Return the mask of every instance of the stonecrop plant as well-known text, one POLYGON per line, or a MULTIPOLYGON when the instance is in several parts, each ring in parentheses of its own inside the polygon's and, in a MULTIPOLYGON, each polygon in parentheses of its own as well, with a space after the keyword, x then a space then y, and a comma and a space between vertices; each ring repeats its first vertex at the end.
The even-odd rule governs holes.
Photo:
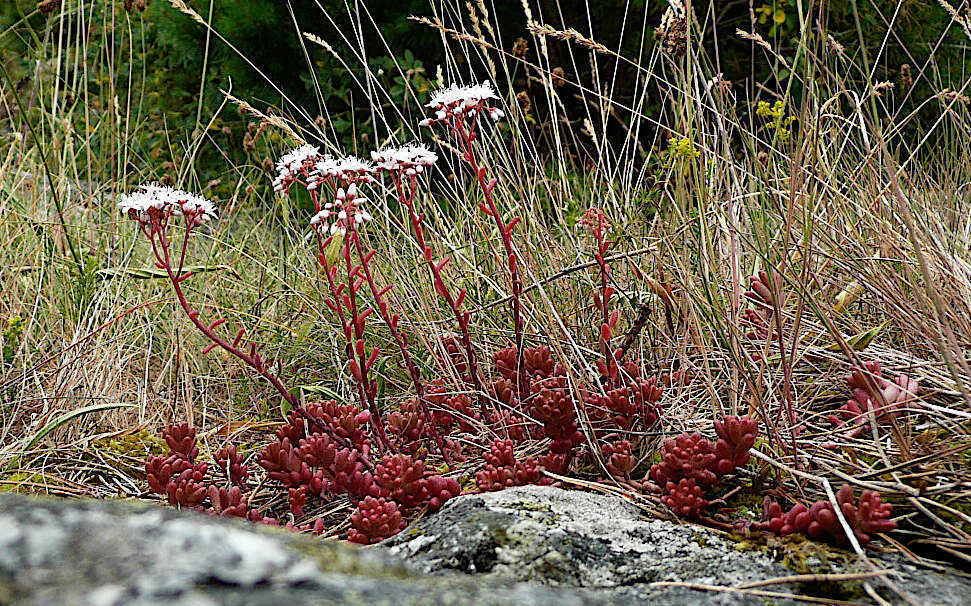
MULTIPOLYGON (((168 277, 179 306, 209 343, 205 350, 224 349, 274 387, 290 411, 270 442, 257 454, 246 458, 236 446, 224 445, 207 461, 202 460, 194 427, 174 423, 163 434, 169 452, 147 457, 148 487, 173 505, 372 544, 399 533, 408 522, 464 492, 494 491, 517 485, 562 483, 570 475, 633 487, 680 516, 705 520, 711 490, 724 478, 741 473, 759 436, 757 420, 732 415, 714 423, 715 443, 694 432, 665 439, 658 458, 654 458, 655 436, 663 432, 663 386, 690 380, 690 373, 645 377, 644 364, 628 355, 646 319, 636 318, 620 341, 621 313, 611 305, 615 297, 610 257, 614 227, 602 208, 589 208, 576 226, 591 236, 597 279, 591 298, 596 313, 596 371, 586 378, 569 371, 546 342, 526 343, 523 277, 515 241, 520 217, 506 215, 494 195, 501 182, 490 174, 482 139, 503 116, 495 90, 487 83, 467 87, 451 86, 435 92, 427 106, 433 114, 421 124, 438 129, 474 179, 475 187, 467 194, 497 230, 510 293, 511 341, 490 342, 491 360, 482 363, 473 313, 466 309, 467 291, 448 276, 451 258, 438 253, 421 204, 432 195, 425 177, 438 163, 438 154, 419 142, 376 150, 369 159, 327 154, 312 145, 302 145, 279 159, 273 188, 283 197, 304 189, 315 207, 308 226, 322 282, 321 299, 341 338, 353 394, 348 401, 304 401, 265 360, 244 327, 230 328, 224 318, 206 319, 189 301, 181 285, 194 275, 185 266, 192 236, 217 217, 215 204, 197 195, 161 185, 145 185, 122 199, 119 206, 147 238, 157 267, 168 277), (432 380, 424 377, 411 326, 391 292, 396 283, 381 280, 367 231, 377 210, 392 203, 407 212, 406 234, 415 242, 435 293, 449 311, 450 328, 440 336, 439 366, 452 372, 432 380), (378 360, 397 359, 410 381, 411 394, 383 394, 378 386, 378 360), (392 352, 370 344, 378 332, 388 337, 392 352), (253 462, 262 469, 260 487, 255 487, 253 462), (265 498, 274 488, 289 504, 265 498)), ((785 515, 778 503, 766 501, 764 521, 735 524, 737 528, 845 540, 849 533, 866 544, 873 533, 893 530, 889 507, 870 491, 855 502, 850 488, 839 491, 840 517, 831 504, 797 505, 785 515)), ((858 431, 862 416, 891 417, 917 387, 906 376, 891 384, 870 367, 882 396, 877 404, 862 377, 851 381, 855 396, 833 421, 858 431)), ((742 318, 765 353, 780 330, 780 309, 786 304, 781 285, 767 274, 753 280, 752 309, 742 318)))

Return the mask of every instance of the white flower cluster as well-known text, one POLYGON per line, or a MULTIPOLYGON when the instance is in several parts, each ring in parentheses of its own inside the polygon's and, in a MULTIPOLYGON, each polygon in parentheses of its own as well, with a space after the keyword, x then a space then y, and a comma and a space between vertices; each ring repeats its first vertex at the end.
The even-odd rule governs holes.
POLYGON ((307 176, 317 161, 321 159, 320 148, 311 145, 305 144, 287 153, 279 159, 276 166, 277 176, 274 180, 273 185, 275 190, 286 195, 290 185, 302 174, 307 176))
POLYGON ((351 224, 355 227, 359 227, 364 223, 371 220, 372 216, 365 210, 361 208, 362 204, 367 202, 366 198, 359 196, 357 186, 352 183, 347 189, 339 188, 336 193, 336 202, 326 202, 320 211, 312 217, 310 222, 313 227, 332 221, 328 231, 332 235, 344 235, 351 224))
POLYGON ((198 195, 170 187, 153 184, 146 184, 141 186, 134 192, 122 196, 118 206, 121 212, 138 221, 149 222, 154 216, 161 219, 176 215, 183 215, 191 226, 199 225, 215 217, 216 213, 216 206, 211 201, 198 195))
POLYGON ((371 157, 378 170, 391 172, 400 171, 410 177, 420 173, 426 168, 432 166, 439 157, 422 144, 412 144, 399 147, 388 148, 375 152, 371 152, 371 157))
POLYGON ((604 212, 599 208, 594 207, 589 209, 577 220, 576 229, 586 229, 595 234, 599 233, 606 234, 612 231, 612 225, 604 212))
POLYGON ((326 156, 317 161, 308 180, 308 190, 316 190, 321 183, 330 180, 336 180, 342 183, 359 183, 371 181, 375 168, 371 163, 354 156, 346 156, 338 158, 326 156))
POLYGON ((454 84, 436 91, 426 106, 435 111, 435 118, 428 118, 420 122, 420 126, 428 126, 450 117, 469 118, 475 117, 479 112, 485 112, 492 120, 497 121, 505 115, 500 109, 491 106, 489 102, 498 98, 491 84, 488 80, 481 84, 462 87, 454 84))

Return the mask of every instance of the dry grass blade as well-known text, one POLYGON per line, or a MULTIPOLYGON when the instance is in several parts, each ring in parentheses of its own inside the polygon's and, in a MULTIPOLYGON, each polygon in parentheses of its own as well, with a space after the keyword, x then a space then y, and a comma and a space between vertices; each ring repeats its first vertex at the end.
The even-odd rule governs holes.
POLYGON ((609 48, 589 37, 585 36, 578 31, 572 28, 563 30, 559 30, 548 25, 534 22, 529 22, 527 26, 528 31, 536 36, 549 37, 564 41, 572 42, 595 52, 609 54, 613 54, 609 48))

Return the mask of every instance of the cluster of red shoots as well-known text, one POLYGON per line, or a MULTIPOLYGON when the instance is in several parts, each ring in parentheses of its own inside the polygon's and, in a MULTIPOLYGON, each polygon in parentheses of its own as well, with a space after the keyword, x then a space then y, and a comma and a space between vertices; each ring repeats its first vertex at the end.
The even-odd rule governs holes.
POLYGON ((522 357, 530 391, 521 393, 515 363, 519 356, 513 347, 498 351, 494 360, 502 378, 489 382, 489 399, 497 405, 481 411, 466 393, 449 393, 440 380, 429 385, 426 395, 432 411, 430 427, 415 398, 407 400, 387 418, 389 448, 381 458, 375 458, 373 416, 356 405, 327 402, 307 404, 302 413, 293 412, 258 457, 258 464, 289 497, 290 520, 280 520, 249 506, 249 469, 234 447, 223 447, 215 456, 212 465, 199 461, 195 430, 185 425, 170 426, 163 435, 170 450, 167 456, 150 456, 145 464, 151 491, 166 496, 172 505, 320 533, 325 530, 322 518, 311 524, 299 524, 310 501, 321 505, 345 496, 356 508, 350 517, 349 540, 369 545, 394 535, 421 511, 434 511, 462 491, 456 480, 431 470, 424 459, 439 442, 450 461, 468 461, 467 444, 482 452, 482 463, 475 475, 479 491, 492 491, 514 486, 552 482, 542 471, 561 473, 595 464, 596 449, 580 448, 584 441, 577 410, 586 409, 609 474, 626 479, 637 464, 633 452, 637 442, 622 436, 652 428, 659 420, 661 390, 655 381, 632 376, 624 385, 598 394, 569 384, 562 366, 555 363, 547 346, 526 349, 522 357), (518 460, 515 448, 545 437, 547 454, 518 460))
MULTIPOLYGON (((730 416, 713 424, 719 440, 713 444, 698 433, 685 433, 664 441, 661 462, 651 467, 650 474, 655 490, 661 492, 664 504, 681 517, 698 519, 709 504, 705 494, 724 477, 747 463, 758 432, 758 424, 752 419, 730 416)), ((848 544, 848 537, 831 501, 825 500, 817 501, 809 507, 798 503, 785 513, 780 504, 766 496, 763 505, 763 520, 757 523, 737 522, 735 528, 769 532, 782 536, 798 533, 813 539, 828 539, 839 544, 848 544)), ((865 490, 857 501, 850 485, 843 485, 836 495, 836 505, 859 544, 865 546, 871 542, 873 534, 889 532, 896 528, 896 522, 890 519, 892 505, 883 503, 879 493, 865 490)))
MULTIPOLYGON (((848 544, 849 540, 832 502, 827 500, 816 501, 810 507, 800 504, 794 505, 788 512, 784 512, 779 504, 766 497, 763 506, 763 522, 749 526, 758 530, 768 531, 783 536, 799 533, 814 539, 822 539, 827 538, 840 544, 848 544)), ((871 542, 873 534, 890 532, 896 528, 896 522, 890 519, 892 505, 883 503, 879 494, 869 490, 864 490, 857 502, 852 487, 845 483, 836 494, 836 503, 847 525, 860 545, 865 546, 871 542)))
POLYGON ((499 404, 501 422, 493 419, 491 427, 502 434, 489 445, 489 452, 483 456, 487 463, 475 474, 480 490, 493 490, 540 481, 538 468, 558 474, 567 473, 570 469, 596 465, 598 452, 604 460, 606 469, 611 476, 627 479, 637 463, 633 451, 643 440, 633 437, 654 427, 659 421, 662 390, 655 378, 643 379, 634 365, 625 367, 624 379, 614 383, 605 380, 606 388, 594 390, 570 381, 562 365, 556 364, 548 346, 526 348, 522 356, 512 347, 498 351, 493 359, 501 377, 490 384, 491 398, 499 404), (512 455, 516 445, 535 438, 549 439, 547 454, 518 461, 512 455), (586 411, 592 443, 586 445, 579 412, 586 411), (516 371, 516 360, 523 360, 523 377, 516 371), (528 386, 524 392, 518 388, 522 383, 528 386))
POLYGON ((728 416, 724 420, 713 422, 718 441, 713 443, 698 433, 684 433, 664 441, 661 462, 652 466, 650 476, 658 491, 663 493, 662 501, 675 513, 685 518, 698 518, 709 503, 705 496, 708 490, 715 485, 725 476, 734 472, 736 468, 746 465, 750 459, 750 450, 754 444, 758 433, 758 425, 755 420, 746 417, 728 416))
MULTIPOLYGON (((423 510, 438 510, 444 502, 460 493, 458 481, 426 469, 424 460, 404 454, 387 454, 374 465, 370 460, 371 446, 366 427, 370 416, 353 405, 340 405, 331 401, 307 406, 307 412, 330 432, 326 433, 303 421, 304 417, 293 413, 276 432, 276 439, 259 454, 258 463, 270 478, 287 491, 292 518, 285 526, 320 534, 325 530, 323 517, 311 524, 297 525, 294 520, 304 517, 308 499, 326 502, 346 495, 356 506, 347 536, 350 541, 365 544, 377 542, 400 531, 408 517, 423 510), (330 436, 339 435, 355 446, 343 447, 330 436)), ((224 447, 215 454, 213 466, 198 460, 195 430, 185 425, 174 425, 165 430, 164 437, 170 449, 167 456, 151 455, 146 464, 150 491, 167 496, 171 505, 195 509, 219 516, 233 516, 275 525, 281 520, 264 515, 249 505, 249 469, 234 447, 224 447)))
POLYGON ((894 422, 902 410, 915 404, 919 391, 919 383, 905 374, 900 374, 892 381, 883 377, 879 362, 873 361, 864 364, 864 368, 855 370, 847 376, 847 385, 852 392, 852 397, 836 413, 829 416, 830 422, 835 426, 845 428, 844 435, 848 437, 855 437, 870 426, 869 420, 871 413, 877 424, 890 424, 894 422))

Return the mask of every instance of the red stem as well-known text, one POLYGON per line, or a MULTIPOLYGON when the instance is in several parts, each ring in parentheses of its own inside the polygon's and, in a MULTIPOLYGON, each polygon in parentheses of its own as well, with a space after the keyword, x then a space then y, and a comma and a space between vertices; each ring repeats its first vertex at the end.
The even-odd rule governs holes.
POLYGON ((367 310, 360 312, 357 303, 358 278, 354 269, 351 253, 351 241, 356 235, 352 217, 347 222, 345 240, 341 245, 347 273, 347 286, 344 301, 351 315, 351 323, 354 333, 354 340, 350 344, 352 348, 352 355, 357 353, 361 386, 366 398, 368 407, 375 420, 374 426, 378 440, 382 448, 391 447, 385 433, 383 421, 375 399, 377 386, 375 381, 369 378, 368 352, 363 345, 367 310))
POLYGON ((469 326, 470 314, 462 310, 462 305, 452 295, 442 274, 442 267, 433 258, 431 249, 426 242, 423 227, 423 217, 417 214, 414 207, 414 199, 417 177, 412 177, 406 194, 400 175, 395 175, 394 180, 400 201, 406 206, 414 233, 426 263, 432 273, 435 291, 443 298, 451 310, 459 327, 468 365, 469 374, 480 405, 480 409, 484 410, 486 403, 486 396, 479 373, 478 365, 470 334, 469 326))
POLYGON ((390 313, 381 290, 376 285, 368 263, 369 253, 365 253, 360 240, 360 234, 355 230, 349 233, 353 240, 366 281, 373 296, 379 313, 389 329, 393 339, 400 351, 406 367, 416 391, 419 405, 426 424, 430 429, 436 444, 446 463, 451 470, 452 464, 444 443, 431 414, 425 396, 424 386, 420 376, 420 372, 412 360, 409 349, 407 339, 398 329, 398 316, 390 313))
MULTIPOLYGON (((333 302, 334 308, 339 320, 346 342, 345 350, 349 360, 356 362, 353 346, 354 342, 352 329, 347 321, 337 284, 334 279, 336 268, 332 269, 326 261, 326 247, 328 242, 324 240, 318 230, 317 237, 319 255, 318 259, 328 280, 328 285, 333 302)), ((369 406, 362 382, 355 377, 356 390, 362 409, 371 410, 369 406)), ((381 419, 374 419, 374 423, 380 423, 381 419)))
POLYGON ((602 315, 602 326, 601 330, 602 352, 604 356, 605 372, 610 386, 612 389, 616 371, 616 364, 611 350, 609 341, 602 339, 603 327, 610 327, 610 320, 608 300, 608 287, 609 265, 606 259, 606 253, 610 245, 606 240, 604 230, 604 217, 599 211, 597 218, 598 223, 594 230, 597 241, 597 250, 595 254, 595 258, 599 268, 601 283, 600 299, 602 315))
MULTIPOLYGON (((334 276, 336 269, 329 266, 326 256, 326 249, 332 238, 325 239, 321 234, 318 226, 314 226, 314 230, 317 237, 318 253, 318 261, 323 269, 328 281, 328 285, 334 306, 334 310, 338 317, 346 343, 346 352, 350 361, 355 361, 353 332, 346 318, 341 297, 334 276)), ((362 382, 355 377, 355 382, 359 399, 362 409, 370 410, 362 382)), ((319 198, 316 191, 310 191, 316 211, 320 210, 319 198)), ((374 423, 379 423, 382 419, 375 419, 374 423)))
POLYGON ((517 354, 517 375, 519 382, 518 386, 521 394, 527 394, 529 389, 528 379, 522 371, 523 363, 524 324, 522 316, 522 300, 523 287, 518 268, 517 256, 513 248, 511 233, 519 218, 515 217, 508 225, 504 223, 493 199, 492 192, 496 184, 495 180, 487 182, 485 169, 479 165, 474 150, 473 141, 476 137, 476 122, 480 114, 478 112, 472 119, 468 133, 459 119, 453 119, 450 124, 465 148, 463 156, 475 174, 478 184, 483 192, 486 204, 483 208, 494 220, 500 233, 507 258, 510 275, 512 295, 512 306, 517 354))
MULTIPOLYGON (((318 253, 318 260, 326 275, 335 313, 337 314, 346 343, 346 352, 350 363, 359 365, 360 377, 352 374, 356 384, 358 397, 362 408, 368 410, 372 416, 372 424, 379 449, 383 451, 389 444, 385 433, 383 420, 374 400, 375 386, 368 379, 366 363, 368 358, 364 354, 359 361, 356 356, 357 326, 360 324, 356 306, 356 298, 352 289, 353 281, 349 276, 347 285, 339 284, 335 281, 336 267, 330 267, 326 255, 326 249, 333 237, 324 238, 318 226, 314 224, 313 228, 317 237, 318 253), (344 311, 341 286, 345 287, 349 291, 348 306, 352 314, 352 319, 350 323, 344 311)), ((309 190, 315 209, 319 212, 321 208, 317 190, 309 190)), ((347 256, 349 246, 346 240, 341 246, 347 256)), ((337 185, 330 180, 330 184, 336 193, 337 185)))
MULTIPOLYGON (((353 448, 353 444, 339 436, 307 412, 301 405, 298 397, 287 389, 278 376, 267 369, 253 346, 249 354, 217 335, 211 327, 218 325, 218 320, 211 325, 207 325, 199 319, 199 312, 192 309, 181 288, 181 282, 190 274, 174 273, 169 253, 170 244, 166 232, 167 222, 153 220, 150 230, 142 229, 149 237, 153 251, 159 266, 164 269, 175 291, 178 302, 196 328, 211 341, 252 368, 271 383, 289 404, 295 410, 317 429, 326 433, 344 445, 353 448)), ((187 225, 182 245, 182 260, 193 228, 187 225)), ((362 455, 362 460, 367 467, 373 469, 373 465, 362 455)))

